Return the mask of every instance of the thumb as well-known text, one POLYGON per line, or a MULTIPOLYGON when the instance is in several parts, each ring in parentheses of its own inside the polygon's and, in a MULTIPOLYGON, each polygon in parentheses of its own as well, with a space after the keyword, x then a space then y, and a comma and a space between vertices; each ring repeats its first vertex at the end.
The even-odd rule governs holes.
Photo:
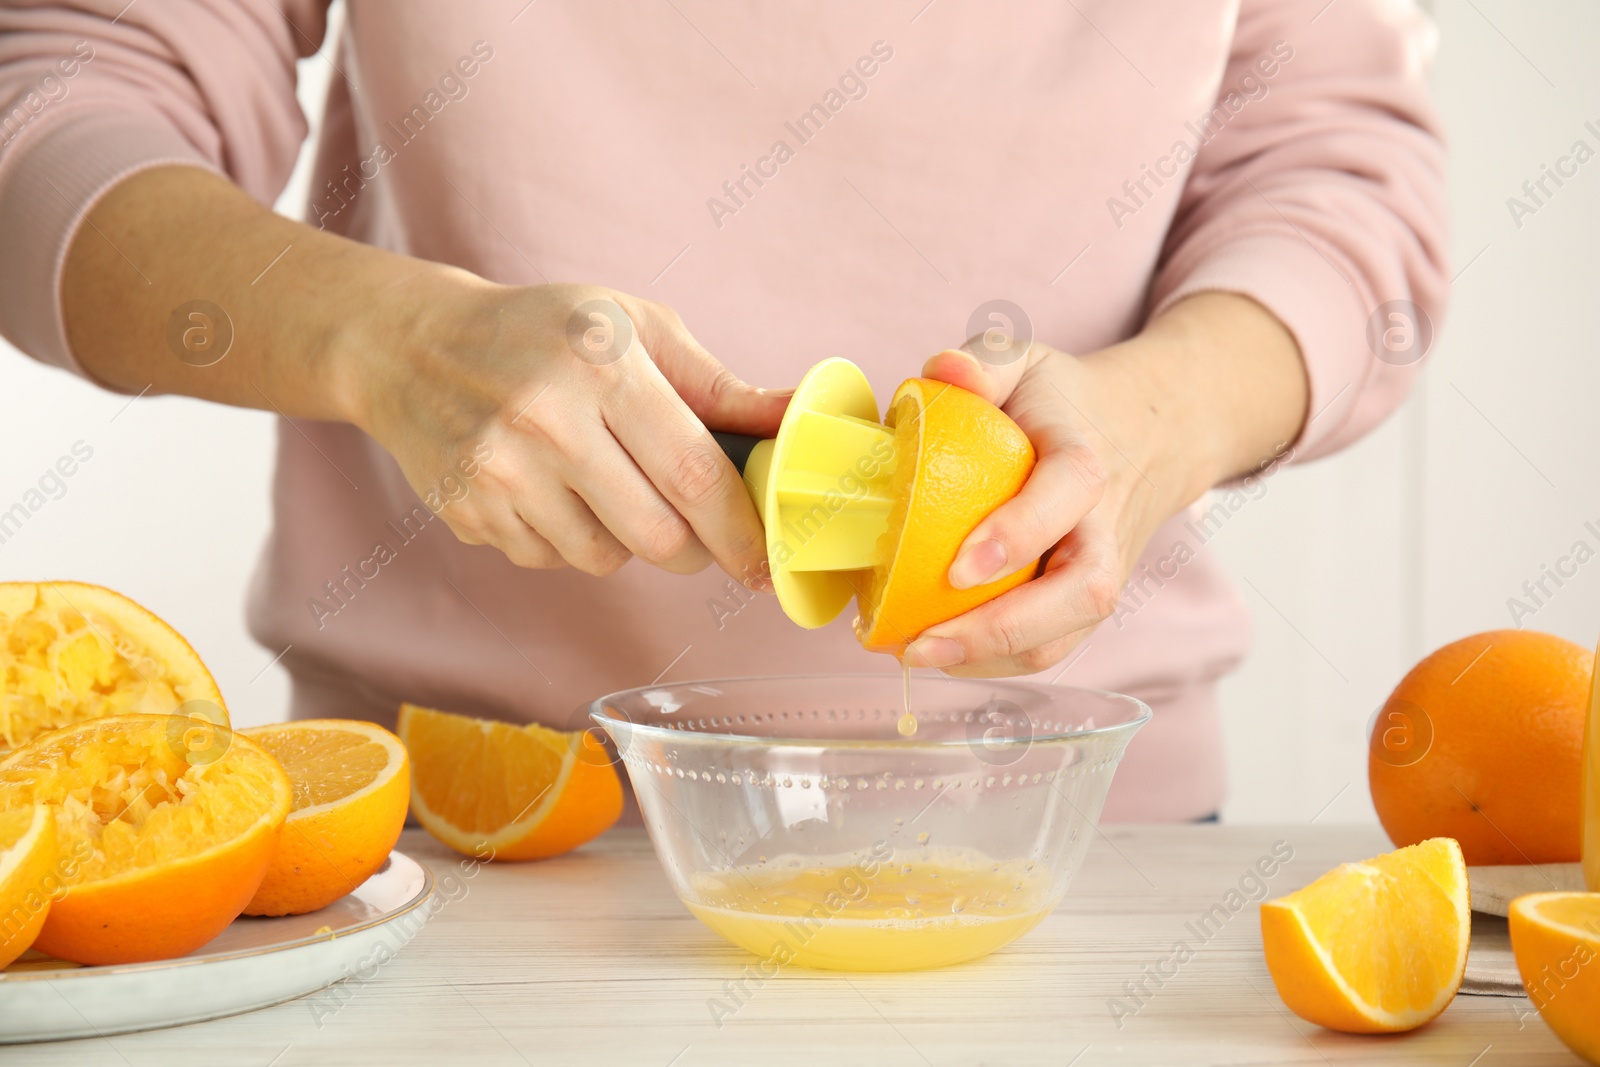
POLYGON ((948 383, 978 394, 997 406, 1003 406, 1010 397, 1027 368, 1033 361, 1033 350, 1031 346, 1026 354, 1018 352, 1015 357, 1003 362, 987 358, 991 353, 982 347, 981 339, 974 339, 960 349, 947 349, 928 359, 923 368, 923 376, 948 383))
POLYGON ((743 381, 707 351, 689 332, 676 315, 669 313, 649 315, 642 339, 651 357, 685 403, 709 429, 765 437, 775 436, 793 390, 763 390, 743 381))

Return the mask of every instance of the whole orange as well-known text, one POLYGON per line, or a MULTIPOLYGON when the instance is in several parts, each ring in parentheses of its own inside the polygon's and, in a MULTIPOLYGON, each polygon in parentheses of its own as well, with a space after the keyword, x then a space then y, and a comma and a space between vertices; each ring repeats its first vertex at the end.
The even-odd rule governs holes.
POLYGON ((1381 709, 1369 743, 1369 780, 1374 807, 1390 839, 1401 847, 1432 837, 1453 837, 1460 843, 1468 865, 1574 862, 1580 858, 1581 758, 1593 658, 1583 647, 1551 634, 1501 629, 1464 638, 1429 654, 1405 676, 1381 709))

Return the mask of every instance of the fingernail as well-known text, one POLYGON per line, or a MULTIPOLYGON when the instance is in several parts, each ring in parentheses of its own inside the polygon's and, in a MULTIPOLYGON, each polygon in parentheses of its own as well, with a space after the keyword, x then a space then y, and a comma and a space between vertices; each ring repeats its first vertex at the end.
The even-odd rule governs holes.
POLYGON ((971 546, 960 553, 950 569, 949 578, 951 585, 958 589, 964 589, 984 584, 999 577, 1007 563, 1008 555, 1003 543, 995 539, 988 539, 971 546))
POLYGON ((758 388, 757 391, 760 395, 770 398, 784 398, 791 397, 795 391, 794 387, 783 389, 774 389, 758 388))
POLYGON ((924 637, 915 641, 907 648, 906 655, 917 660, 912 666, 924 666, 934 668, 942 668, 961 664, 965 659, 965 651, 960 643, 952 639, 935 637, 924 637))
POLYGON ((754 591, 765 593, 769 593, 773 591, 774 587, 772 580, 769 578, 761 576, 756 576, 748 580, 747 587, 754 591))

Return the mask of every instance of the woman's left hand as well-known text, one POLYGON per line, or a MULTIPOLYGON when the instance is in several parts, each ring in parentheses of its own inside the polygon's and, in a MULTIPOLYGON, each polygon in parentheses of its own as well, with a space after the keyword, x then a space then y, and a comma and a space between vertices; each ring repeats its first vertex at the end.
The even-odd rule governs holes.
POLYGON ((1116 608, 1121 588, 1150 538, 1161 524, 1218 482, 1250 469, 1296 436, 1305 412, 1305 381, 1297 347, 1285 327, 1253 301, 1233 294, 1206 293, 1178 303, 1135 338, 1081 358, 1035 343, 1012 365, 989 365, 965 351, 947 350, 927 361, 923 375, 968 389, 998 404, 1026 433, 1036 448, 1037 463, 1022 491, 983 520, 967 537, 948 575, 952 584, 962 589, 997 579, 1046 556, 1040 576, 988 603, 925 631, 907 648, 908 663, 975 678, 1040 672, 1058 663, 1116 608))

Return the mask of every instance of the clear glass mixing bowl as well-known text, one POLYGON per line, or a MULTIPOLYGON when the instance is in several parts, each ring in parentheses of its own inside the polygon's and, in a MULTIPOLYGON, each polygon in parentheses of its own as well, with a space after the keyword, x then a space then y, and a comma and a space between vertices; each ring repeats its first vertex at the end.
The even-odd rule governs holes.
POLYGON ((648 831, 673 888, 691 911, 724 937, 764 958, 763 967, 794 965, 855 970, 904 970, 945 965, 984 955, 1024 934, 1060 902, 1089 845, 1116 766, 1130 738, 1152 715, 1143 702, 1117 694, 1015 681, 916 677, 909 684, 917 731, 904 737, 902 679, 886 675, 819 675, 715 680, 643 687, 603 696, 591 704, 591 718, 612 737, 633 784, 648 831))

